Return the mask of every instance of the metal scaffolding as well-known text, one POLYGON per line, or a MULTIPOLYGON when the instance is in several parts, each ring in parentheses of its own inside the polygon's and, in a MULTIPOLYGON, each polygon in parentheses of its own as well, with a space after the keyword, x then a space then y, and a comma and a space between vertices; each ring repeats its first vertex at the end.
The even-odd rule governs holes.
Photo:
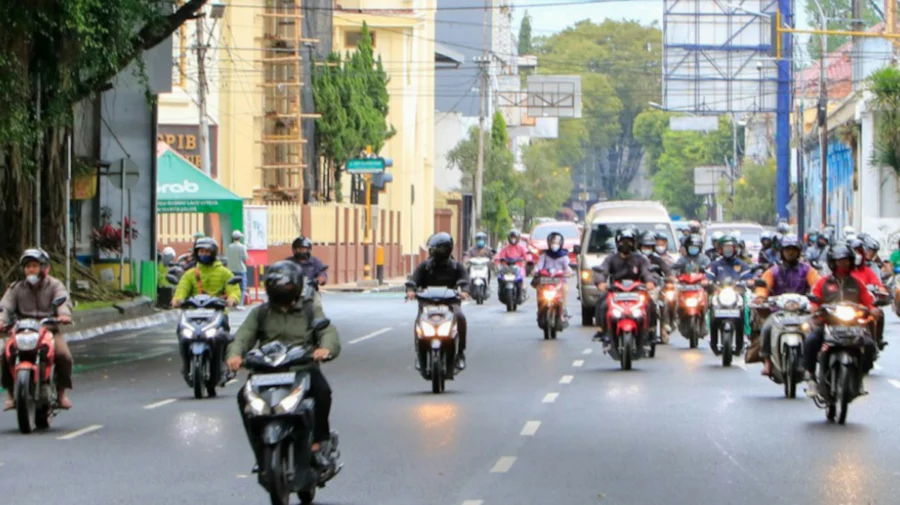
POLYGON ((263 36, 256 38, 262 47, 262 56, 258 61, 262 67, 263 82, 257 85, 263 92, 263 110, 256 117, 262 126, 261 138, 262 150, 260 169, 262 186, 254 195, 255 200, 302 202, 303 186, 302 172, 306 165, 303 158, 303 144, 302 119, 315 116, 302 113, 300 94, 303 85, 302 64, 303 42, 315 42, 315 39, 304 39, 301 33, 301 0, 266 0, 265 11, 256 15, 262 18, 263 36))

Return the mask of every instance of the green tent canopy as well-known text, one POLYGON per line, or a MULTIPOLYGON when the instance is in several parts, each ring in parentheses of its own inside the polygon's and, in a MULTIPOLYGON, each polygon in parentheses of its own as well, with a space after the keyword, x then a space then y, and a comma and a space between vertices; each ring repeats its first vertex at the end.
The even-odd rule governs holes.
POLYGON ((222 229, 223 236, 230 236, 232 230, 243 230, 243 199, 228 190, 203 173, 191 163, 170 148, 161 141, 158 146, 157 169, 157 213, 211 213, 225 215, 231 230, 222 229))

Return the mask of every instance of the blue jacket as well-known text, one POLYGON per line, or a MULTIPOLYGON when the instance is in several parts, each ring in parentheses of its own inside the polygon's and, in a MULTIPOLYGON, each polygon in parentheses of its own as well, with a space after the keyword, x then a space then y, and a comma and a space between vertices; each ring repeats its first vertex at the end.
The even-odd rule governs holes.
POLYGON ((718 259, 710 265, 708 277, 716 282, 720 282, 730 277, 735 281, 749 277, 751 274, 751 268, 744 262, 736 257, 730 259, 722 257, 718 259))

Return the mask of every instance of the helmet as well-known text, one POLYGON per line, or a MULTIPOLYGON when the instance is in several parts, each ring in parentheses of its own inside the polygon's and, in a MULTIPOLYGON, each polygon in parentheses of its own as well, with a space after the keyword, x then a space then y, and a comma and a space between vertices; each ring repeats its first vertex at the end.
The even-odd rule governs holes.
POLYGON ((627 227, 616 231, 615 241, 616 247, 619 251, 629 253, 634 250, 637 244, 638 235, 639 235, 638 231, 632 227, 627 227), (632 241, 630 246, 626 246, 622 241, 628 240, 632 241))
POLYGON ((194 255, 199 263, 204 264, 211 264, 215 261, 219 251, 219 246, 215 239, 208 237, 203 237, 195 242, 193 249, 194 255), (207 249, 212 251, 211 255, 202 259, 200 258, 199 251, 201 249, 207 249))
POLYGON ((521 235, 519 231, 515 229, 513 229, 508 232, 507 237, 509 243, 513 244, 517 243, 521 239, 521 235))
POLYGON ((235 240, 239 240, 244 237, 240 230, 235 230, 232 234, 232 239, 235 240))
POLYGON ((685 248, 686 248, 689 256, 695 256, 700 254, 703 243, 702 238, 697 234, 692 234, 687 240, 685 244, 685 248), (692 248, 696 249, 696 253, 690 253, 692 248))
POLYGON ((301 296, 303 289, 303 272, 301 267, 295 263, 291 261, 282 260, 277 262, 266 270, 264 283, 269 302, 275 305, 286 306, 295 303, 301 296))
POLYGON ((454 245, 453 238, 449 233, 443 232, 439 232, 430 237, 427 243, 429 257, 438 261, 445 261, 449 259, 454 245))
POLYGON ((711 242, 715 244, 716 243, 717 243, 725 236, 724 232, 720 231, 716 231, 712 233, 711 238, 711 242))
POLYGON ((658 235, 650 231, 648 231, 641 234, 640 239, 640 246, 645 246, 654 247, 656 244, 657 236, 658 235))
POLYGON ((564 244, 564 238, 562 234, 554 231, 549 234, 547 238, 548 247, 551 251, 555 252, 560 250, 564 244), (552 247, 558 243, 558 248, 554 251, 552 247))
POLYGON ((48 267, 50 263, 50 257, 43 249, 37 248, 31 248, 24 251, 20 258, 20 266, 24 267, 28 262, 35 261, 39 262, 42 268, 48 267))
POLYGON ((161 253, 163 264, 168 265, 175 259, 176 255, 176 251, 171 247, 165 247, 161 253))
POLYGON ((736 239, 731 235, 723 234, 714 244, 717 248, 722 249, 722 255, 727 258, 731 258, 737 255, 738 251, 738 243, 736 239), (727 245, 731 245, 733 249, 732 254, 728 255, 724 254, 724 247, 727 245))
POLYGON ((851 236, 851 235, 855 236, 856 235, 856 231, 854 227, 850 225, 848 225, 844 227, 842 231, 844 236, 851 236))
POLYGON ((669 240, 667 235, 663 232, 659 232, 655 234, 656 241, 657 240, 662 240, 668 243, 669 240))
POLYGON ((833 272, 836 270, 836 261, 842 259, 853 259, 855 255, 854 253, 847 245, 838 243, 829 248, 827 255, 827 261, 829 269, 833 272))
POLYGON ((688 224, 688 227, 691 233, 692 234, 699 233, 701 229, 701 225, 699 221, 695 220, 691 220, 688 224))
POLYGON ((872 236, 867 236, 862 239, 866 249, 871 251, 878 252, 880 249, 880 242, 872 236))
POLYGON ((792 234, 788 234, 783 237, 780 241, 780 247, 783 251, 783 249, 791 247, 800 250, 801 248, 799 239, 796 235, 792 234))
POLYGON ((301 235, 295 239, 292 243, 292 250, 303 248, 310 249, 312 248, 312 244, 310 240, 304 236, 301 235))
POLYGON ((777 232, 778 233, 782 235, 786 235, 790 233, 790 227, 786 222, 782 221, 780 222, 779 222, 776 228, 777 232))
POLYGON ((484 232, 479 232, 475 234, 474 238, 476 241, 480 239, 484 240, 486 243, 487 239, 487 234, 484 232))

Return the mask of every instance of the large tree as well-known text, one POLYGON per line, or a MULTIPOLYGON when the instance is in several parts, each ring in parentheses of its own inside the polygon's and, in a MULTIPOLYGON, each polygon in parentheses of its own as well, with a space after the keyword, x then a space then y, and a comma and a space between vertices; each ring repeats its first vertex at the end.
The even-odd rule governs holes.
POLYGON ((518 55, 528 55, 533 54, 534 48, 532 36, 531 18, 526 9, 520 25, 518 36, 518 55))
POLYGON ((520 181, 519 187, 522 204, 522 217, 524 229, 530 229, 532 218, 543 216, 555 216, 569 198, 573 187, 569 167, 563 167, 558 164, 557 148, 553 142, 539 141, 525 148, 522 158, 525 170, 517 175, 520 181))
POLYGON ((40 197, 44 203, 41 226, 44 247, 53 251, 62 250, 66 211, 64 205, 65 175, 64 137, 73 125, 73 109, 76 104, 110 87, 110 81, 134 61, 142 68, 141 54, 167 39, 181 24, 195 16, 207 0, 191 0, 186 2, 134 0, 48 0, 44 1, 5 1, 0 4, 0 149, 0 219, 5 225, 0 255, 9 256, 19 252, 33 241, 34 176, 40 171, 42 181, 53 181, 43 184, 40 197), (37 114, 37 103, 41 105, 40 120, 37 114))
POLYGON ((742 167, 741 176, 734 186, 734 193, 732 197, 727 190, 725 181, 720 181, 719 200, 723 205, 726 219, 731 221, 746 220, 766 224, 775 222, 775 197, 772 189, 776 184, 776 161, 772 159, 761 165, 747 163, 742 167))
POLYGON ((599 24, 582 20, 571 27, 538 43, 541 64, 540 71, 545 74, 579 74, 582 78, 583 118, 562 120, 560 126, 559 153, 562 166, 573 166, 576 183, 582 178, 590 189, 596 189, 608 197, 614 197, 625 190, 638 170, 643 151, 633 135, 633 126, 636 116, 646 108, 647 101, 661 94, 661 31, 653 26, 645 26, 636 22, 606 20, 599 24))

